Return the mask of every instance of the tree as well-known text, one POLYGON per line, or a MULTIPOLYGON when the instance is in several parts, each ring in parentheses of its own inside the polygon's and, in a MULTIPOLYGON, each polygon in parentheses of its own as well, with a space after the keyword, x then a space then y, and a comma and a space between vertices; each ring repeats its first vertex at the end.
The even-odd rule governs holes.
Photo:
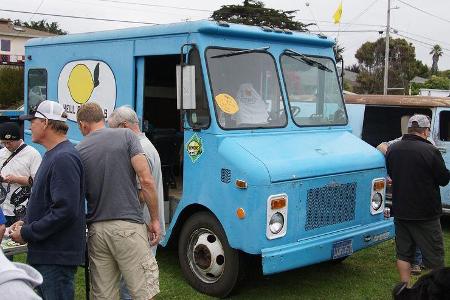
POLYGON ((242 5, 224 5, 219 9, 213 12, 211 18, 217 21, 225 21, 231 23, 237 23, 249 25, 274 27, 304 32, 308 31, 307 27, 313 24, 305 24, 294 20, 294 14, 298 10, 286 11, 269 8, 266 8, 263 2, 254 0, 244 0, 242 5))
POLYGON ((430 69, 427 65, 422 63, 422 61, 418 60, 416 60, 416 68, 417 72, 415 76, 418 76, 424 78, 429 78, 430 76, 430 69))
POLYGON ((356 64, 354 64, 350 66, 345 67, 345 70, 352 71, 350 72, 358 73, 360 72, 359 65, 355 63, 356 64))
MULTIPOLYGON (((358 61, 360 71, 357 77, 357 81, 360 85, 355 90, 360 93, 379 94, 383 93, 383 83, 385 52, 385 39, 381 38, 374 42, 366 42, 358 49, 355 55, 358 61)), ((389 88, 403 88, 405 94, 408 90, 409 82, 417 73, 417 68, 415 56, 415 50, 414 46, 403 39, 390 39, 389 46, 389 88)))
POLYGON ((24 88, 23 90, 24 82, 24 73, 23 68, 4 66, 0 68, 0 109, 16 108, 23 102, 24 94, 24 88))
POLYGON ((337 42, 336 43, 333 48, 334 53, 336 62, 337 63, 341 62, 343 59, 343 55, 342 57, 344 50, 345 52, 345 47, 340 46, 337 42))
POLYGON ((431 78, 424 83, 423 87, 429 89, 438 89, 449 90, 450 88, 450 80, 449 78, 432 75, 431 78))
POLYGON ((437 44, 433 46, 433 47, 429 54, 432 54, 432 63, 431 72, 432 74, 436 74, 438 70, 438 64, 440 56, 444 55, 442 49, 440 45, 437 44))
POLYGON ((57 22, 53 22, 49 23, 45 20, 35 21, 31 21, 30 23, 21 21, 17 19, 14 21, 14 25, 19 26, 25 27, 41 31, 43 31, 59 35, 66 35, 67 33, 66 31, 62 30, 57 22))
POLYGON ((438 76, 445 77, 450 79, 450 70, 446 70, 444 71, 438 71, 437 74, 438 76))

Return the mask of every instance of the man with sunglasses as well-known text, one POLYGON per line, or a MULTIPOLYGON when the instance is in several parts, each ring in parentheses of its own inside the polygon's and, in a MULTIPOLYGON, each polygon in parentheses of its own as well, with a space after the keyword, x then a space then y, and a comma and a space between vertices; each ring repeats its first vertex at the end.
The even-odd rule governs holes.
POLYGON ((0 150, 0 203, 6 218, 6 227, 10 226, 24 216, 30 189, 38 168, 41 162, 41 157, 38 151, 31 146, 25 144, 21 138, 20 129, 17 123, 10 122, 0 124, 0 143, 5 147, 0 150))
POLYGON ((79 155, 72 143, 65 137, 69 127, 65 122, 67 117, 63 107, 57 102, 46 100, 39 104, 36 110, 25 116, 21 116, 22 120, 31 120, 32 141, 45 147, 47 151, 44 156, 35 178, 26 216, 24 222, 20 221, 13 225, 11 236, 14 241, 21 243, 28 243, 28 250, 27 261, 43 275, 43 284, 36 288, 41 297, 47 300, 60 299, 74 299, 74 276, 78 266, 84 263, 86 233, 84 201, 84 169, 79 155))

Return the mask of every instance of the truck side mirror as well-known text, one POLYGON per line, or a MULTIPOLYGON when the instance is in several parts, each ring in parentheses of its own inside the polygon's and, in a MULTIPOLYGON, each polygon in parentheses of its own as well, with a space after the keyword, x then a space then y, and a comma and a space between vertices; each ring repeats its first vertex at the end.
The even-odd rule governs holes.
POLYGON ((177 109, 192 110, 196 109, 196 102, 195 79, 195 65, 184 65, 182 70, 180 65, 177 65, 176 68, 177 92, 177 109), (181 89, 183 92, 181 95, 181 89))

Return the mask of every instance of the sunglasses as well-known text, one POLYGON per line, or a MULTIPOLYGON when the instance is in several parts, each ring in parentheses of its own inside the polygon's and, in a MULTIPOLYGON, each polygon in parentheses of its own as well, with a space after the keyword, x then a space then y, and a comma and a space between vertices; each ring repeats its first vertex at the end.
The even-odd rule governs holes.
POLYGON ((34 108, 30 109, 30 114, 35 116, 35 118, 37 118, 36 115, 36 113, 38 113, 46 119, 48 119, 48 117, 43 113, 34 108))

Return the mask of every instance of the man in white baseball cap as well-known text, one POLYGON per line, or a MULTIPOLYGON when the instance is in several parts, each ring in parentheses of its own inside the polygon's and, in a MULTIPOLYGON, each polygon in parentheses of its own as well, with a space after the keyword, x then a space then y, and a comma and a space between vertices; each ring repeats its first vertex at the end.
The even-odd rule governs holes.
POLYGON ((74 277, 77 267, 84 263, 86 228, 84 201, 84 169, 78 152, 66 136, 68 125, 64 122, 67 118, 63 107, 57 102, 45 100, 29 115, 20 117, 24 120, 31 120, 32 141, 44 146, 47 150, 35 177, 25 220, 13 223, 11 236, 13 240, 19 243, 28 243, 28 249, 27 262, 40 272, 43 277, 43 284, 36 288, 40 296, 45 299, 74 299, 74 277))
POLYGON ((20 120, 31 120, 37 118, 52 120, 59 121, 67 121, 67 116, 63 107, 57 102, 49 100, 45 100, 40 103, 36 109, 29 110, 31 114, 19 116, 20 120))

